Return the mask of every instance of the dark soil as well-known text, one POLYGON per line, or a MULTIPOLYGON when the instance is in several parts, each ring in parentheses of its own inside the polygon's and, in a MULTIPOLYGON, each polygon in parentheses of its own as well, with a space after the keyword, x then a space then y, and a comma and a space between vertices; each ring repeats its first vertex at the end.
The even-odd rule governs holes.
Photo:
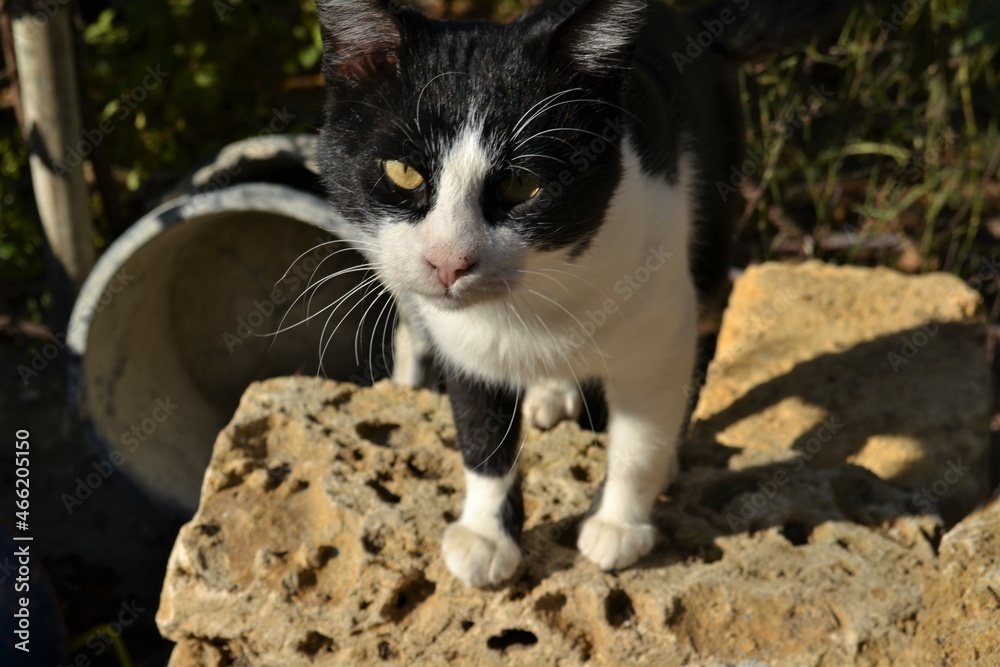
MULTIPOLYGON (((0 430, 4 442, 0 479, 0 521, 12 533, 14 528, 14 434, 22 428, 30 432, 30 514, 28 530, 14 533, 31 536, 32 568, 41 568, 51 583, 65 627, 34 627, 32 645, 50 645, 64 635, 75 650, 68 651, 63 665, 121 666, 110 640, 93 629, 108 624, 110 633, 119 637, 136 667, 165 666, 172 645, 158 636, 154 620, 167 559, 180 522, 163 514, 116 473, 94 476, 101 457, 86 444, 77 420, 67 413, 63 350, 36 375, 22 377, 19 367, 30 369, 34 351, 42 348, 47 341, 8 332, 0 337, 0 430), (79 487, 89 475, 96 488, 79 487), (68 502, 74 495, 80 496, 81 503, 68 502)), ((2 551, 0 561, 11 556, 8 550, 2 551)))

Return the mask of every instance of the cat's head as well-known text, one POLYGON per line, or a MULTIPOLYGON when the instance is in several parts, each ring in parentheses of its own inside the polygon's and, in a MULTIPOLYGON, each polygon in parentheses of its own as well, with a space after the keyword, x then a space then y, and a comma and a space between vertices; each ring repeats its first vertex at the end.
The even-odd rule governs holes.
POLYGON ((322 169, 332 202, 354 227, 364 251, 378 267, 383 282, 396 293, 415 294, 448 309, 509 294, 541 256, 560 263, 585 250, 600 226, 621 173, 621 144, 627 117, 618 105, 644 15, 642 0, 564 0, 544 6, 512 24, 434 21, 389 0, 317 0, 325 48, 323 65, 329 93, 321 153, 322 169))

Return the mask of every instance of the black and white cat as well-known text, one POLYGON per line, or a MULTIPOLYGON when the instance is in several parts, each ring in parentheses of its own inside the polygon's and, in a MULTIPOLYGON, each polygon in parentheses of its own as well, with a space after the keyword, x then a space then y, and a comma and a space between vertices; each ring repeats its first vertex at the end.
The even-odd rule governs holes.
POLYGON ((831 11, 832 4, 778 0, 726 0, 687 14, 647 0, 567 0, 545 4, 511 24, 435 21, 385 0, 319 0, 329 98, 321 143, 321 164, 332 202, 355 229, 359 246, 422 336, 426 336, 444 370, 466 470, 466 494, 462 515, 444 533, 443 552, 449 571, 472 586, 496 584, 512 576, 522 560, 518 542, 524 516, 517 461, 522 440, 517 416, 527 390, 534 421, 547 424, 580 410, 577 388, 585 381, 603 381, 610 416, 606 478, 580 531, 577 547, 604 570, 628 567, 651 550, 656 533, 649 519, 654 501, 678 474, 677 452, 694 365, 699 306, 724 287, 734 198, 724 201, 717 188, 743 160, 743 127, 730 61, 758 55, 796 39, 831 11))

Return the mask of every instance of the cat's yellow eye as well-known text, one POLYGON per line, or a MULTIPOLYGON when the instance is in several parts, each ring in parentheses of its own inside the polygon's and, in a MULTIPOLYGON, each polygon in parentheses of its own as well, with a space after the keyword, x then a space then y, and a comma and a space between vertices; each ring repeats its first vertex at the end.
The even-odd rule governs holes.
POLYGON ((502 199, 511 204, 519 204, 530 200, 537 196, 541 190, 542 180, 536 176, 525 174, 515 174, 501 181, 498 185, 498 192, 502 199))
POLYGON ((384 170, 387 177, 395 186, 403 190, 410 191, 416 191, 422 188, 425 183, 424 177, 415 169, 404 163, 394 160, 386 160, 384 163, 384 170))

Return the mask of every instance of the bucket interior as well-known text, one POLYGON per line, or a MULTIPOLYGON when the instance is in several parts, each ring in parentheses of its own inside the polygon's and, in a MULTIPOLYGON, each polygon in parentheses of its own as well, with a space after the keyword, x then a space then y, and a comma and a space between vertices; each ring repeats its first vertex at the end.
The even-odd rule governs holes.
POLYGON ((387 377, 395 310, 376 282, 358 290, 335 309, 331 304, 374 275, 363 269, 363 257, 323 230, 273 212, 221 211, 169 227, 131 254, 108 284, 89 327, 83 377, 85 409, 99 440, 109 449, 108 456, 147 493, 190 514, 197 506, 201 482, 217 432, 229 421, 245 388, 253 381, 286 374, 318 375, 364 383, 387 377), (354 270, 323 282, 308 305, 307 286, 340 270, 354 270))

